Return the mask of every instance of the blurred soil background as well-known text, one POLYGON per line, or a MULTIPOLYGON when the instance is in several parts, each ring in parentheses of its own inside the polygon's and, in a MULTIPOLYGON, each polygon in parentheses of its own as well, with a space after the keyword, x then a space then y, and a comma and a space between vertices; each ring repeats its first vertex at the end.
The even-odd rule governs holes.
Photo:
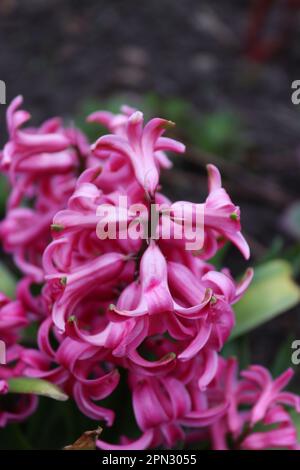
MULTIPOLYGON (((17 94, 24 95, 25 107, 32 113, 34 125, 53 115, 63 115, 67 122, 74 120, 86 128, 80 115, 105 107, 114 108, 123 101, 140 107, 147 116, 157 113, 178 123, 174 136, 185 139, 187 155, 174 157, 174 170, 163 176, 163 189, 173 199, 202 201, 207 191, 205 163, 215 162, 222 172, 224 185, 234 200, 241 207, 243 228, 252 250, 252 265, 273 257, 285 257, 292 260, 295 274, 299 275, 300 212, 297 204, 300 197, 300 107, 291 103, 291 83, 300 77, 300 2, 293 0, 222 0, 126 0, 93 0, 89 1, 69 0, 0 0, 0 78, 7 83, 7 103, 17 94)), ((281 344, 292 334, 293 339, 300 338, 300 308, 297 307, 250 334, 251 359, 269 365, 281 344)), ((225 260, 235 273, 241 272, 246 266, 234 249, 230 249, 225 260)), ((1 145, 6 139, 5 106, 0 105, 1 145)), ((94 128, 89 133, 96 136, 94 128)))

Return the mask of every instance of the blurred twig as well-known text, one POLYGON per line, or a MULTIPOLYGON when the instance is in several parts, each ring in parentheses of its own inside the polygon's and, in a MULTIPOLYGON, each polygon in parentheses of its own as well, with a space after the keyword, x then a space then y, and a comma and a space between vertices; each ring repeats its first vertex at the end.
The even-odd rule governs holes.
POLYGON ((275 182, 265 177, 251 173, 244 168, 242 164, 225 159, 219 156, 210 154, 206 152, 200 151, 196 148, 189 148, 185 157, 194 164, 199 166, 214 162, 229 181, 230 186, 232 185, 234 192, 238 192, 248 199, 261 202, 262 200, 276 208, 283 208, 292 201, 292 198, 275 182))

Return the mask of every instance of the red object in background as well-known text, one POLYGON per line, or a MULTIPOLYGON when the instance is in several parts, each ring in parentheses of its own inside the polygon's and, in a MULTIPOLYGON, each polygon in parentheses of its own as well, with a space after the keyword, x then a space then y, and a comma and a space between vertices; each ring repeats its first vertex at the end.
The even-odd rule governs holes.
POLYGON ((300 0, 253 0, 250 13, 250 20, 246 40, 246 55, 252 60, 258 62, 264 62, 270 59, 283 50, 287 46, 293 30, 295 11, 300 10, 300 0), (269 38, 266 31, 272 19, 272 15, 277 12, 279 19, 279 30, 274 32, 269 38))

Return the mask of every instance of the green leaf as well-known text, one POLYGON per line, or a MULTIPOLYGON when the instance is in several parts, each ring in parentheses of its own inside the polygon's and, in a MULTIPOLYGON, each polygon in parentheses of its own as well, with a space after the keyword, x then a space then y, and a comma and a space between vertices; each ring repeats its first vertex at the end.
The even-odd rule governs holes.
POLYGON ((269 261, 279 258, 285 258, 282 253, 283 252, 284 240, 281 236, 278 236, 274 237, 264 255, 261 259, 260 258, 259 264, 263 264, 269 261))
POLYGON ((209 263, 214 265, 214 267, 218 270, 220 270, 223 264, 224 259, 229 249, 230 245, 229 243, 225 243, 223 247, 221 247, 218 251, 209 261, 209 263))
POLYGON ((15 296, 16 283, 16 279, 13 275, 4 264, 0 263, 0 291, 2 292, 9 297, 12 298, 15 296))
POLYGON ((291 410, 290 413, 292 419, 297 431, 297 435, 298 443, 300 440, 300 413, 298 413, 294 410, 291 410))
POLYGON ((255 270, 254 278, 244 297, 236 304, 234 308, 236 315, 236 325, 232 333, 231 338, 235 338, 251 330, 273 318, 298 304, 300 297, 300 290, 292 278, 292 270, 290 264, 283 260, 277 259, 258 266, 255 270))
POLYGON ((277 351, 273 360, 273 362, 270 369, 274 378, 278 376, 286 370, 288 364, 289 365, 290 364, 292 351, 291 350, 291 345, 294 339, 293 334, 290 334, 289 337, 284 340, 281 344, 277 351))
POLYGON ((287 209, 282 218, 282 223, 287 232, 294 237, 299 240, 300 238, 300 202, 296 201, 287 209))
POLYGON ((242 336, 226 343, 225 344, 221 352, 222 357, 229 358, 234 357, 238 358, 239 364, 240 369, 243 370, 247 368, 251 362, 251 353, 247 336, 242 336))
POLYGON ((300 244, 299 242, 289 248, 283 252, 282 256, 291 264, 293 270, 293 274, 296 278, 300 273, 300 244))
POLYGON ((8 380, 9 389, 9 393, 27 394, 31 394, 44 396, 60 401, 64 401, 68 400, 68 396, 57 386, 45 380, 35 378, 23 377, 19 377, 17 378, 13 378, 8 380))
POLYGON ((197 136, 198 144, 202 149, 210 153, 225 156, 232 156, 240 146, 240 140, 241 128, 238 116, 230 112, 218 112, 207 115, 202 121, 200 131, 197 136))
POLYGON ((6 203, 7 197, 9 193, 9 185, 7 179, 4 175, 0 175, 0 213, 3 214, 5 210, 6 203))

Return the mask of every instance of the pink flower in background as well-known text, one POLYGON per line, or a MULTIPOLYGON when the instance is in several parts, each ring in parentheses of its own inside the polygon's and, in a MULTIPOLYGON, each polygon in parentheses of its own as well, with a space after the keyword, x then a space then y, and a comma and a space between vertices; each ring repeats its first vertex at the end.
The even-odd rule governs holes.
MULTIPOLYGON (((140 429, 143 434, 135 443, 135 449, 144 449, 148 447, 157 447, 163 445, 167 447, 174 447, 177 443, 186 441, 186 428, 204 428, 222 417, 226 412, 228 405, 225 401, 221 401, 210 408, 209 403, 209 396, 198 397, 199 389, 196 388, 196 397, 193 382, 185 383, 170 374, 162 377, 149 377, 131 373, 129 380, 132 391, 132 399, 135 418, 140 429)), ((112 446, 99 439, 97 442, 99 448, 104 449, 130 449, 133 443, 131 442, 117 446, 112 446)))
POLYGON ((22 329, 29 325, 29 317, 20 299, 13 301, 7 298, 4 294, 0 293, 0 338, 5 346, 5 360, 3 365, 0 361, 0 429, 10 423, 19 422, 24 420, 32 414, 36 410, 37 404, 37 398, 33 395, 12 395, 9 400, 1 400, 1 395, 6 395, 9 391, 9 379, 24 375, 25 365, 21 358, 25 348, 18 343, 22 335, 22 329))
POLYGON ((1 380, 0 383, 0 395, 5 395, 8 391, 8 385, 7 381, 3 380, 1 380))
POLYGON ((228 449, 228 438, 233 439, 233 444, 236 448, 259 450, 271 448, 298 448, 297 431, 289 414, 286 410, 286 406, 294 408, 299 414, 300 410, 300 397, 292 393, 281 390, 288 384, 294 372, 289 369, 274 380, 264 367, 255 365, 251 366, 240 374, 242 378, 239 380, 237 376, 237 363, 235 359, 224 360, 220 361, 217 375, 210 388, 222 391, 224 386, 225 397, 229 402, 228 412, 220 421, 213 424, 210 431, 214 449, 228 449))
POLYGON ((0 410, 0 428, 6 427, 5 426, 10 423, 19 422, 26 420, 37 408, 38 402, 37 396, 31 394, 19 395, 11 395, 10 400, 7 404, 1 400, 1 395, 6 395, 9 390, 8 380, 12 378, 24 375, 25 365, 21 358, 24 348, 18 345, 14 345, 7 348, 6 353, 6 365, 0 365, 0 401, 1 405, 0 410))
POLYGON ((13 254, 15 262, 22 272, 38 282, 43 281, 43 273, 41 265, 42 254, 50 239, 50 226, 54 215, 59 209, 64 207, 75 187, 77 173, 81 160, 85 161, 89 153, 89 148, 84 136, 77 129, 67 129, 62 127, 61 119, 56 118, 50 119, 38 128, 22 128, 30 118, 29 112, 19 109, 23 101, 20 95, 12 101, 7 111, 7 124, 9 135, 9 140, 0 155, 0 167, 7 176, 12 189, 8 199, 7 208, 7 214, 0 226, 0 236, 6 251, 13 254))
MULTIPOLYGON (((24 330, 30 323, 30 315, 25 305, 22 300, 17 294, 17 300, 11 300, 0 291, 0 338, 1 342, 0 346, 4 345, 4 362, 0 361, 0 428, 5 427, 8 423, 20 422, 26 419, 36 410, 38 401, 36 396, 27 394, 23 395, 15 395, 9 396, 9 401, 3 396, 8 394, 9 390, 9 380, 13 378, 23 376, 25 373, 26 366, 21 357, 26 348, 20 345, 24 330)), ((24 292, 24 286, 19 285, 17 289, 19 293, 24 292)), ((2 360, 2 350, 0 355, 2 360)))
POLYGON ((80 410, 87 416, 95 420, 104 420, 110 427, 114 418, 114 412, 102 407, 95 403, 111 394, 118 384, 119 380, 119 373, 113 366, 109 367, 109 371, 105 370, 101 365, 101 361, 105 361, 108 354, 107 352, 98 348, 72 340, 63 336, 52 324, 50 317, 41 324, 38 336, 39 351, 27 349, 22 354, 22 360, 26 364, 25 375, 32 377, 36 377, 48 380, 60 386, 66 393, 74 398, 80 410), (59 345, 55 351, 50 342, 50 334, 53 333, 59 345))
POLYGON ((6 347, 15 343, 19 336, 20 330, 23 327, 29 324, 29 320, 26 314, 24 307, 20 301, 12 301, 0 292, 0 339, 6 343, 6 347))

